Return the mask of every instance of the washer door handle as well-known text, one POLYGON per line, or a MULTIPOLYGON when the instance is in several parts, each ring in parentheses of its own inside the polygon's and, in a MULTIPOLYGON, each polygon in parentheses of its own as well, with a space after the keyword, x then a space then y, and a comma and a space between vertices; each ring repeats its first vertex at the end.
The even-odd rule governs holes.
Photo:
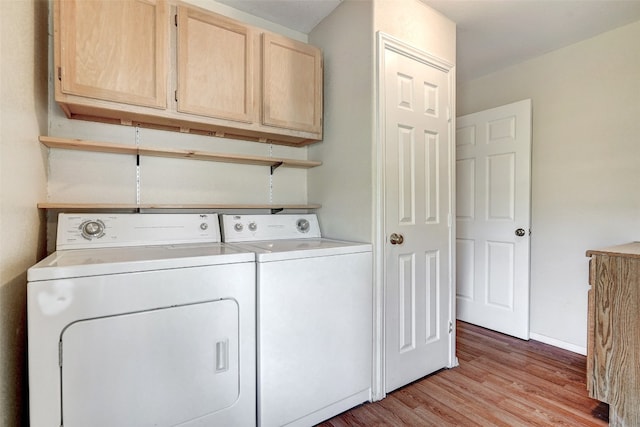
POLYGON ((215 349, 215 358, 216 356, 215 365, 215 372, 223 372, 229 370, 229 341, 230 340, 226 339, 221 341, 216 342, 215 349))

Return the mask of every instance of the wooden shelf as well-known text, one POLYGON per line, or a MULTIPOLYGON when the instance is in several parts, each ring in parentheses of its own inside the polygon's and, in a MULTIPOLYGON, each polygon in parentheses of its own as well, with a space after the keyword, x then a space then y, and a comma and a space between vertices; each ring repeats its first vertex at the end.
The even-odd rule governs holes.
MULTIPOLYGON (((281 158, 215 153, 191 150, 163 149, 75 139, 62 138, 46 136, 39 136, 40 142, 47 147, 52 148, 131 155, 143 155, 148 156, 197 160, 267 166, 271 167, 271 174, 277 167, 302 168, 309 168, 320 166, 322 162, 281 158)), ((36 205, 41 209, 82 210, 126 210, 185 209, 267 209, 274 212, 286 209, 317 209, 322 206, 318 204, 166 204, 160 203, 156 204, 78 203, 43 202, 36 205)))
POLYGON ((112 143, 44 136, 40 136, 39 141, 47 147, 52 148, 120 154, 187 159, 219 162, 268 166, 274 169, 279 166, 293 168, 311 168, 320 166, 323 162, 315 161, 269 157, 216 153, 192 150, 167 149, 125 145, 112 143))
POLYGON ((319 204, 120 204, 98 203, 69 203, 43 202, 36 206, 41 209, 60 209, 64 210, 68 209, 89 210, 128 210, 151 209, 267 209, 271 210, 294 209, 317 209, 322 206, 319 204))

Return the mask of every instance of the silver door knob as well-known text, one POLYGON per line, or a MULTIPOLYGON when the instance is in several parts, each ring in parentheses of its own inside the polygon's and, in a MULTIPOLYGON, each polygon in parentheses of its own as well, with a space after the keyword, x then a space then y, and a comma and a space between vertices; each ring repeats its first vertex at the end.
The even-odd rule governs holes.
POLYGON ((404 238, 401 234, 393 233, 390 236, 390 243, 393 245, 399 244, 397 245, 403 244, 404 238))
POLYGON ((519 228, 515 230, 515 235, 521 237, 525 235, 525 230, 523 228, 519 228))

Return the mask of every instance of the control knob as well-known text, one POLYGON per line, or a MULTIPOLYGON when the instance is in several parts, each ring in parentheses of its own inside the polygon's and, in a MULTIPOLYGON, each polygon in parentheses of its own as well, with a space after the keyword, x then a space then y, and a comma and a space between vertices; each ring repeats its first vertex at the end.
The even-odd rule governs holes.
POLYGON ((296 224, 298 232, 306 233, 308 232, 310 228, 310 224, 308 220, 304 218, 300 218, 302 219, 298 219, 296 224))
POLYGON ((105 227, 103 222, 99 220, 89 220, 84 222, 80 226, 80 230, 83 238, 90 240, 94 238, 99 238, 103 236, 105 227))

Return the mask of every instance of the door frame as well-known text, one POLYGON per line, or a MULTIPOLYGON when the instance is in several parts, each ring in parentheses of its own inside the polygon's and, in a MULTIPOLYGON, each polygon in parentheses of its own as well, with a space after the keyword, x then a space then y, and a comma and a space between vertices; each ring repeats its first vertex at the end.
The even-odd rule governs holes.
POLYGON ((375 124, 375 145, 373 164, 374 184, 374 219, 373 226, 374 243, 373 247, 374 267, 374 281, 373 310, 374 332, 372 386, 372 401, 383 399, 386 395, 385 390, 385 293, 386 286, 385 279, 385 234, 385 154, 386 142, 384 136, 386 131, 385 114, 385 75, 384 71, 385 53, 387 49, 409 58, 446 72, 448 76, 448 85, 451 107, 448 112, 449 124, 449 139, 448 143, 449 159, 449 187, 450 195, 449 238, 451 243, 449 253, 449 277, 450 311, 453 328, 450 339, 449 356, 449 368, 458 365, 455 353, 455 234, 455 142, 455 65, 412 46, 386 33, 379 31, 376 34, 376 63, 374 68, 375 124))

